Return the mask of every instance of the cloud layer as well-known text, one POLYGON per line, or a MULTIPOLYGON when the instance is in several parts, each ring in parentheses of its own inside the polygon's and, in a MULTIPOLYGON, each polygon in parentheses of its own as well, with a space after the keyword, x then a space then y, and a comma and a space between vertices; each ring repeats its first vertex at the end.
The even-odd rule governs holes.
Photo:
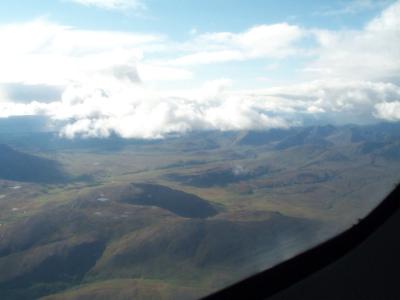
POLYGON ((184 45, 189 53, 173 60, 166 62, 173 65, 185 65, 208 64, 219 62, 238 61, 267 57, 276 58, 283 58, 295 53, 297 50, 294 45, 304 34, 302 30, 297 26, 284 23, 269 25, 261 25, 253 27, 244 32, 239 33, 227 32, 208 33, 199 35, 184 45), (201 48, 201 51, 196 50, 201 48))
MULTIPOLYGON (((172 133, 211 129, 222 130, 264 129, 300 125, 306 122, 327 123, 367 123, 381 121, 400 121, 400 2, 396 2, 359 30, 331 31, 282 23, 257 25, 241 32, 217 32, 196 34, 186 41, 176 42, 163 35, 123 32, 83 30, 42 20, 0 26, 0 39, 3 45, 0 49, 0 117, 20 115, 46 115, 65 124, 60 133, 66 137, 85 136, 108 136, 113 133, 128 138, 160 138, 172 133), (302 81, 275 87, 240 90, 236 88, 237 81, 226 78, 219 78, 205 82, 196 81, 196 67, 239 62, 271 60, 281 61, 293 57, 308 60, 299 71, 305 76, 302 81), (170 82, 176 89, 160 88, 162 82, 170 82), (189 87, 186 82, 197 82, 189 87)), ((115 8, 119 5, 128 5, 128 1, 114 1, 76 0, 88 5, 101 5, 115 8)))
POLYGON ((400 66, 400 3, 398 2, 388 8, 380 15, 367 24, 363 30, 359 31, 352 30, 338 31, 314 30, 313 32, 317 39, 319 46, 316 50, 318 55, 316 60, 305 70, 326 78, 361 79, 393 81, 399 82, 400 66))
POLYGON ((296 125, 301 125, 303 121, 312 119, 318 123, 345 123, 352 122, 361 123, 372 122, 378 120, 400 121, 400 102, 395 100, 400 98, 400 87, 391 83, 334 81, 315 81, 304 84, 286 86, 254 91, 233 91, 226 87, 226 82, 222 80, 205 84, 201 89, 191 90, 172 95, 150 91, 142 86, 134 85, 129 86, 112 84, 101 88, 78 85, 68 86, 64 92, 61 100, 48 103, 32 102, 27 104, 8 102, 0 104, 1 110, 0 116, 22 114, 31 115, 40 114, 49 116, 53 119, 68 122, 61 132, 65 137, 86 136, 97 136, 106 137, 115 132, 122 137, 149 138, 159 138, 171 133, 181 133, 189 131, 210 129, 219 130, 230 130, 284 128, 296 125))

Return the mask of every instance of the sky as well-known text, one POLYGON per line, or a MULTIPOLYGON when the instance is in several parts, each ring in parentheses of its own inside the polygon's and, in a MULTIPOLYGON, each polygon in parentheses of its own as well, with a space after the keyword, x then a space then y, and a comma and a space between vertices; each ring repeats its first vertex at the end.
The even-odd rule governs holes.
POLYGON ((27 0, 13 1, 0 1, 0 118, 29 115, 47 116, 49 120, 63 124, 59 134, 66 137, 107 137, 114 133, 126 138, 161 138, 171 133, 183 133, 195 130, 261 130, 313 124, 363 124, 400 121, 400 1, 381 0, 313 1, 221 0, 206 1, 176 0, 27 0))

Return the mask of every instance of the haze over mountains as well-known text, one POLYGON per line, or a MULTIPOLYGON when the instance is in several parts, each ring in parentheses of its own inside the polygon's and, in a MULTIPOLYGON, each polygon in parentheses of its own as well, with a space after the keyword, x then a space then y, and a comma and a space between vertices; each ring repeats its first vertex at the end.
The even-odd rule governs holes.
POLYGON ((44 297, 48 299, 103 299, 111 296, 115 299, 137 298, 194 299, 279 262, 314 245, 356 222, 370 210, 400 178, 400 124, 387 123, 365 126, 316 126, 260 131, 202 131, 153 140, 122 139, 116 136, 106 139, 64 139, 52 130, 25 125, 39 122, 34 118, 4 120, 0 138, 0 268, 9 272, 0 272, 0 289, 3 299, 30 299, 44 297))

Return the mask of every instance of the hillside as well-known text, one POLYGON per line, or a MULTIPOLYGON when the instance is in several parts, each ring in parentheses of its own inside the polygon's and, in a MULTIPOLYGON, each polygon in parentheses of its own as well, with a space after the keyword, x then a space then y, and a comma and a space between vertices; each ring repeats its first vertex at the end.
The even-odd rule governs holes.
MULTIPOLYGON (((198 281, 198 285, 188 284, 193 289, 209 290, 207 273, 211 272, 222 280, 219 284, 233 282, 237 264, 241 263, 241 273, 250 274, 253 269, 283 259, 289 248, 299 249, 308 243, 320 229, 314 222, 273 213, 256 214, 247 221, 234 220, 223 214, 216 218, 200 220, 195 215, 193 219, 180 218, 164 210, 138 205, 132 205, 118 199, 107 201, 90 201, 88 197, 80 197, 68 204, 47 209, 28 218, 0 228, 0 269, 10 269, 13 271, 0 274, 0 289, 7 299, 23 299, 48 294, 54 290, 63 289, 72 285, 87 282, 96 282, 116 278, 120 279, 141 278, 157 279, 168 278, 184 282, 193 280, 198 281), (260 264, 246 263, 247 257, 257 258, 260 264), (285 246, 280 247, 276 244, 285 239, 285 246)), ((189 198, 184 201, 197 201, 197 198, 189 198)))
POLYGON ((4 144, 0 144, 0 179, 19 181, 27 182, 50 183, 62 182, 66 180, 67 176, 63 171, 59 163, 52 160, 43 158, 18 151, 4 144))
POLYGON ((65 140, 51 133, 29 133, 36 144, 31 144, 23 133, 8 136, 0 135, 0 163, 0 271, 0 289, 3 299, 21 300, 45 297, 49 299, 105 299, 113 295, 113 299, 195 299, 291 257, 347 228, 371 210, 399 178, 400 163, 398 127, 379 124, 372 126, 323 126, 264 131, 195 132, 153 141, 126 140, 113 136, 109 139, 87 139, 65 140))

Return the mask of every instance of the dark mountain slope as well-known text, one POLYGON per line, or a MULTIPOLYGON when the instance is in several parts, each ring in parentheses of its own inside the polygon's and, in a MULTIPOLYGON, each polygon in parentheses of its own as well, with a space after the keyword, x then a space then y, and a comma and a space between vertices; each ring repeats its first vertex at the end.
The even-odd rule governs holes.
POLYGON ((264 131, 250 131, 243 135, 243 136, 238 142, 239 145, 243 145, 256 146, 264 145, 277 141, 282 140, 282 139, 290 134, 290 131, 283 129, 270 129, 272 130, 264 131))
POLYGON ((310 127, 292 130, 290 135, 284 138, 276 144, 275 149, 279 150, 283 150, 292 147, 297 147, 307 145, 312 145, 320 147, 325 148, 332 145, 332 143, 326 139, 330 135, 335 131, 334 127, 328 126, 317 127, 310 127))
POLYGON ((73 199, 70 203, 54 207, 50 206, 46 207, 41 211, 13 223, 0 226, 0 270, 7 270, 7 272, 0 272, 0 299, 36 299, 41 296, 56 292, 75 284, 79 284, 82 279, 101 256, 105 247, 110 240, 142 228, 163 219, 173 216, 160 209, 129 205, 117 202, 107 203, 95 201, 83 207, 78 207, 73 199))
POLYGON ((204 218, 211 217, 217 214, 218 212, 210 202, 195 195, 161 185, 146 183, 133 183, 128 184, 99 188, 77 199, 76 205, 83 207, 89 205, 93 205, 93 202, 98 203, 98 199, 108 202, 110 200, 116 201, 128 204, 144 206, 155 206, 171 212, 179 216, 189 218, 204 218))
POLYGON ((268 167, 264 167, 262 166, 251 169, 245 169, 240 166, 236 167, 216 167, 211 169, 203 170, 197 172, 193 174, 180 174, 172 173, 166 175, 166 178, 179 182, 186 185, 204 188, 216 186, 225 186, 229 184, 247 180, 256 178, 261 176, 267 174, 269 170, 268 167))
POLYGON ((67 176, 63 171, 61 167, 57 162, 18 151, 4 144, 0 144, 0 179, 28 182, 47 183, 55 183, 67 181, 67 176))
POLYGON ((204 218, 213 216, 217 214, 217 210, 207 201, 193 194, 187 193, 164 186, 153 184, 147 184, 143 183, 141 184, 132 184, 131 188, 137 192, 135 193, 124 195, 121 201, 133 204, 157 206, 168 210, 180 216, 194 218, 204 218))

